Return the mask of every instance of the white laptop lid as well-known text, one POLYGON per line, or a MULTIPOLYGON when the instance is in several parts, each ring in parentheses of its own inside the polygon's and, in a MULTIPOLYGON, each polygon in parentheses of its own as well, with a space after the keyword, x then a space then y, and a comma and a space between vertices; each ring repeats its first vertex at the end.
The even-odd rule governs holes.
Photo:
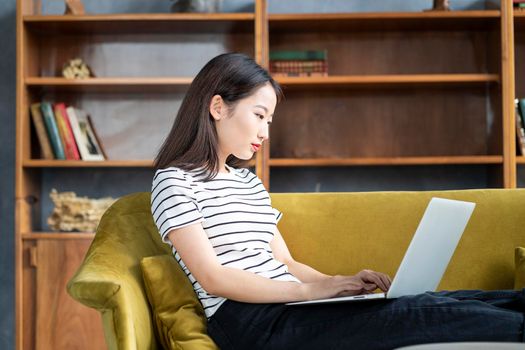
POLYGON ((390 288, 387 294, 387 298, 395 298, 407 295, 414 295, 429 291, 435 291, 438 286, 466 226, 475 207, 475 203, 438 198, 432 198, 429 204, 400 265, 390 288))

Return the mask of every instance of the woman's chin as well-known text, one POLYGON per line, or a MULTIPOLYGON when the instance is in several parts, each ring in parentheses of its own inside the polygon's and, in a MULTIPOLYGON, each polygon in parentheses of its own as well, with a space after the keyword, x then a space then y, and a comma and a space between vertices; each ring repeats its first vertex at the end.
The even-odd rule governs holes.
POLYGON ((248 152, 250 153, 235 154, 233 155, 237 158, 243 160, 249 160, 253 158, 254 154, 254 152, 248 152))

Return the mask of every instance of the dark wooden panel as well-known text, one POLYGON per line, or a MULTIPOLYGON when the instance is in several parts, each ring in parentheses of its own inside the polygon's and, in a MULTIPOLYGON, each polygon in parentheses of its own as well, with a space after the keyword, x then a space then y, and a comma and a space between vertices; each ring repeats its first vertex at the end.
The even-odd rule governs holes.
POLYGON ((521 98, 525 98, 525 27, 522 27, 521 30, 515 32, 515 79, 516 93, 516 97, 521 98))
POLYGON ((85 307, 70 297, 66 291, 66 284, 81 263, 91 241, 90 239, 55 240, 37 240, 36 327, 36 349, 46 350, 51 349, 102 349, 106 347, 103 335, 101 317, 98 311, 85 307))
POLYGON ((300 158, 317 157, 375 157, 470 155, 501 154, 501 149, 489 149, 487 142, 487 128, 492 129, 494 125, 487 126, 486 93, 484 88, 466 90, 450 88, 422 90, 414 89, 360 91, 339 89, 329 90, 289 91, 285 93, 285 101, 278 105, 271 129, 271 157, 296 157, 300 158))
POLYGON ((436 74, 459 73, 481 73, 490 72, 487 67, 487 51, 494 49, 488 45, 488 32, 451 31, 397 32, 328 32, 280 33, 276 35, 270 34, 270 50, 321 50, 326 49, 328 54, 329 75, 357 74, 436 74))

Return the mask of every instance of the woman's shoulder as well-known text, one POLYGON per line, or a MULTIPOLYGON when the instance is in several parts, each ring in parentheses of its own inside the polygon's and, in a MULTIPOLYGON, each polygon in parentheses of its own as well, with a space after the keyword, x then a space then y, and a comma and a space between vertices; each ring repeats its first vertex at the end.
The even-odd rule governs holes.
POLYGON ((228 165, 226 165, 227 168, 236 179, 243 181, 251 181, 256 178, 258 179, 258 178, 255 173, 253 173, 250 169, 246 168, 235 168, 228 165))
POLYGON ((176 167, 166 167, 168 168, 157 169, 154 175, 153 180, 154 182, 157 181, 167 178, 172 177, 178 177, 182 179, 180 180, 187 178, 188 174, 188 172, 180 168, 176 167))

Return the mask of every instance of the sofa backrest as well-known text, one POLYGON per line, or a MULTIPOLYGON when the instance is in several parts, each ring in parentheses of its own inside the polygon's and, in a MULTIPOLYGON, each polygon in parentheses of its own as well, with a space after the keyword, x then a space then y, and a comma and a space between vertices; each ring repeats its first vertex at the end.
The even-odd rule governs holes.
POLYGON ((353 274, 365 268, 384 272, 394 276, 429 201, 432 196, 476 202, 476 207, 438 289, 509 289, 513 287, 514 275, 514 247, 525 246, 525 190, 488 189, 480 190, 409 192, 324 193, 272 194, 272 205, 284 213, 278 227, 295 259, 313 266, 323 272, 331 274, 353 274))

